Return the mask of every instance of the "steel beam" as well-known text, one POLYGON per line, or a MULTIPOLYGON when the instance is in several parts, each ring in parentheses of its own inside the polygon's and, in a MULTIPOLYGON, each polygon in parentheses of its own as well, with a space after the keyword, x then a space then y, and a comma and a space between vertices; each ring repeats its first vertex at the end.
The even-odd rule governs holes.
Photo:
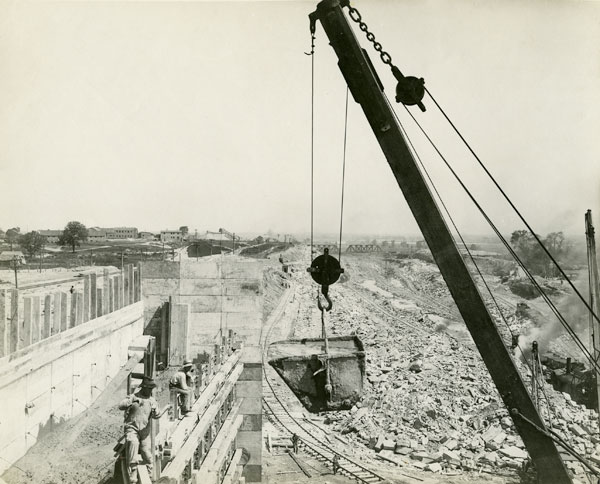
MULTIPOLYGON (((324 0, 319 3, 315 12, 310 15, 311 23, 320 22, 339 60, 338 64, 356 102, 360 104, 429 247, 442 275, 483 359, 504 403, 509 410, 515 409, 532 422, 543 429, 544 424, 507 349, 502 340, 431 193, 402 135, 400 127, 376 77, 374 69, 359 44, 342 9, 349 4, 347 0, 324 0)), ((557 484, 572 483, 553 441, 517 415, 510 413, 537 470, 540 482, 557 484)))

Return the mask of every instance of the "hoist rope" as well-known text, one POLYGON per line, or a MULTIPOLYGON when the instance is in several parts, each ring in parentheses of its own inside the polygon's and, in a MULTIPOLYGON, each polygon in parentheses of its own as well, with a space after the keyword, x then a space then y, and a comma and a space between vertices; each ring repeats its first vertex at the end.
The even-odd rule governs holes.
POLYGON ((314 56, 315 38, 315 34, 311 30, 311 51, 309 55, 311 56, 311 156, 310 154, 311 162, 311 190, 310 217, 311 221, 310 250, 309 260, 312 260, 313 252, 314 222, 314 95, 315 91, 314 87, 315 69, 314 56))
POLYGON ((425 90, 436 106, 462 141, 484 171, 508 203, 533 236, 539 245, 550 259, 555 266, 577 295, 599 324, 600 320, 590 305, 569 278, 552 255, 514 204, 510 198, 502 188, 470 145, 433 96, 425 86, 425 90))
MULTIPOLYGON (((469 257, 482 281, 494 304, 511 337, 514 338, 514 334, 511 329, 509 324, 504 315, 497 300, 494 295, 478 265, 474 258, 443 199, 423 162, 407 132, 388 99, 386 94, 384 94, 390 108, 415 158, 418 162, 422 170, 425 174, 440 203, 441 204, 469 257)), ((548 410, 549 416, 554 413, 547 394, 542 385, 541 389, 545 399, 548 410)), ((529 363, 524 353, 522 348, 518 346, 523 362, 533 374, 533 369, 529 363)), ((453 239, 454 235, 450 234, 453 239)))
POLYGON ((510 245, 502 235, 498 229, 455 171, 420 124, 405 105, 406 110, 455 178, 495 233, 502 243, 523 270, 530 281, 536 288, 544 300, 583 353, 589 361, 592 366, 600 371, 600 367, 577 335, 541 287, 510 245))
POLYGON ((344 130, 343 153, 341 196, 340 223, 339 251, 339 255, 338 258, 341 266, 342 241, 343 221, 344 198, 345 178, 346 158, 347 136, 348 114, 349 89, 348 86, 346 90, 345 111, 344 130))
POLYGON ((517 409, 511 409, 511 412, 527 423, 537 431, 549 438, 562 447, 571 455, 581 462, 586 467, 596 476, 600 476, 600 472, 596 469, 583 457, 574 449, 556 432, 550 429, 543 429, 526 417, 517 409))

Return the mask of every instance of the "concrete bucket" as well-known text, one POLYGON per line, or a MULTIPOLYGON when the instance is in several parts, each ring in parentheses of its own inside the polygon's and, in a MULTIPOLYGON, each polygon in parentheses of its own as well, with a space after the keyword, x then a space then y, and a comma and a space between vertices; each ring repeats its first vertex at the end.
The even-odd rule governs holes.
POLYGON ((312 412, 332 410, 349 409, 358 401, 362 393, 365 371, 365 353, 362 341, 356 336, 336 336, 327 338, 308 338, 296 340, 287 340, 273 343, 269 346, 270 364, 279 374, 305 407, 312 412))

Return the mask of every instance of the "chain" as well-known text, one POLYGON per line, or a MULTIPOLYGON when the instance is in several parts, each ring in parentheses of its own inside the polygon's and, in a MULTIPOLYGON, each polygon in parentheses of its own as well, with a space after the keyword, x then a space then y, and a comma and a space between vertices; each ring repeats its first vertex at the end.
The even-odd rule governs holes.
POLYGON ((372 43, 374 48, 380 55, 380 57, 383 63, 392 67, 393 67, 392 60, 391 56, 387 52, 383 50, 382 44, 375 40, 375 35, 369 31, 366 23, 362 21, 361 13, 355 8, 349 5, 349 15, 351 19, 355 22, 359 24, 360 30, 364 32, 368 41, 372 43))

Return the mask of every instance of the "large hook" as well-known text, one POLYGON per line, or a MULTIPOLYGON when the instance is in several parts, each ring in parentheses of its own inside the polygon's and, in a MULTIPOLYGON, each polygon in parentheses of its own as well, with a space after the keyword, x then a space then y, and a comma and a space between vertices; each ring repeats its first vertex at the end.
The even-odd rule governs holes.
POLYGON ((321 288, 321 292, 325 298, 329 306, 325 307, 322 306, 320 297, 317 295, 318 308, 321 312, 325 308, 325 311, 329 311, 331 310, 333 306, 332 301, 329 296, 328 293, 329 286, 327 285, 322 285, 321 288))

